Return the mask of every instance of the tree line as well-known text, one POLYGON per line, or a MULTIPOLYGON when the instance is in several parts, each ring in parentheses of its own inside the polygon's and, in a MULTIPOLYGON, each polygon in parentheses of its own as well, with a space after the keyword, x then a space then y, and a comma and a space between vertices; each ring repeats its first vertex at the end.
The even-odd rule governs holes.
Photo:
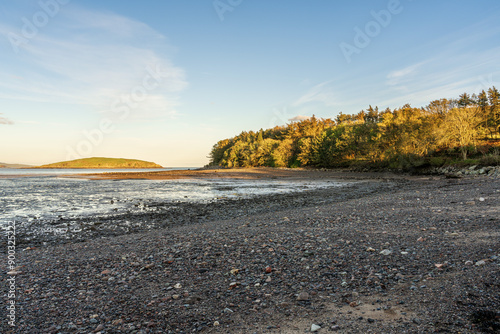
POLYGON ((441 165, 447 162, 460 159, 465 160, 470 156, 498 154, 500 146, 500 93, 494 86, 476 96, 465 93, 454 99, 441 99, 430 102, 426 107, 414 108, 408 104, 392 110, 388 108, 383 111, 371 106, 367 109, 351 115, 341 113, 333 119, 312 118, 264 130, 243 132, 235 137, 222 140, 215 144, 210 153, 210 165, 230 167, 252 167, 259 166, 282 167, 302 167, 306 166, 327 167, 343 167, 360 165, 396 168, 405 168, 428 164, 441 165))

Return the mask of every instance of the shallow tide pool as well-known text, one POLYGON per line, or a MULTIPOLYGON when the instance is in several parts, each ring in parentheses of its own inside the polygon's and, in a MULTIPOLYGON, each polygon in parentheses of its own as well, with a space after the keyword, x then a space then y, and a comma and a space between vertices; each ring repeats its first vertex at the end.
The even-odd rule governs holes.
POLYGON ((208 202, 226 198, 243 198, 262 195, 303 191, 321 188, 342 186, 347 182, 302 180, 296 181, 270 180, 237 180, 233 179, 201 180, 89 180, 44 176, 28 177, 0 179, 0 225, 4 225, 10 221, 27 222, 35 220, 50 220, 114 214, 139 212, 154 209, 156 204, 162 205, 179 202, 208 202))

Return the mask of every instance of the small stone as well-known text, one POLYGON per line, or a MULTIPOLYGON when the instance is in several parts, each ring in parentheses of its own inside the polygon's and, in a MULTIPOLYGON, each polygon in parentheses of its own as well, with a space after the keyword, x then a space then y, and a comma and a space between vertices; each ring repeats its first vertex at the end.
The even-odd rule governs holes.
POLYGON ((303 254, 304 257, 309 257, 314 255, 314 252, 309 250, 306 250, 303 254))
POLYGON ((174 288, 179 289, 183 288, 181 287, 183 286, 179 283, 178 283, 174 285, 174 288))
POLYGON ((331 326, 331 330, 333 331, 337 331, 340 330, 340 326, 338 325, 333 325, 335 326, 331 326))
POLYGON ((239 273, 239 269, 233 269, 229 272, 233 275, 237 275, 239 273))
POLYGON ((118 320, 114 320, 112 323, 112 325, 116 326, 119 325, 123 324, 123 319, 116 319, 118 320))
POLYGON ((107 275, 111 274, 111 270, 107 269, 103 271, 102 270, 101 275, 107 275))
POLYGON ((94 331, 94 332, 98 332, 104 329, 104 326, 101 324, 99 324, 94 331))
POLYGON ((435 266, 436 268, 441 269, 446 265, 441 263, 439 264, 435 264, 435 266))
POLYGON ((215 327, 220 326, 220 325, 219 321, 214 321, 213 326, 215 327))
POLYGON ((311 332, 316 332, 320 330, 321 328, 319 325, 313 324, 311 326, 311 332))
POLYGON ((388 249, 385 249, 381 251, 380 254, 388 256, 387 255, 393 254, 392 253, 392 251, 388 249))
POLYGON ((372 323, 376 321, 375 320, 371 318, 367 318, 368 323, 372 323))
POLYGON ((481 266, 486 264, 486 261, 485 260, 482 260, 478 261, 474 264, 477 266, 481 266))
POLYGON ((368 252, 375 252, 375 249, 371 247, 369 247, 365 250, 368 252))
POLYGON ((479 199, 480 202, 484 202, 485 200, 485 198, 481 197, 479 199))
POLYGON ((237 282, 232 282, 231 284, 230 282, 229 289, 233 289, 237 287, 238 283, 237 285, 237 282))
POLYGON ((271 273, 272 271, 272 269, 269 265, 267 268, 266 266, 265 272, 267 273, 271 273))
POLYGON ((473 263, 473 261, 469 260, 465 262, 465 265, 472 265, 473 263))
POLYGON ((192 305, 196 303, 196 298, 191 297, 187 297, 189 298, 186 298, 184 302, 186 303, 184 304, 192 305))
POLYGON ((271 277, 267 277, 265 281, 265 282, 269 282, 268 283, 272 281, 272 278, 271 277))
POLYGON ((174 294, 173 296, 172 294, 172 299, 176 300, 180 298, 180 295, 176 294, 174 294))
POLYGON ((357 302, 355 301, 351 302, 349 304, 350 307, 354 307, 358 306, 357 302))
POLYGON ((225 308, 223 311, 223 313, 234 313, 234 311, 229 308, 225 308))
POLYGON ((308 293, 304 291, 304 292, 299 293, 297 299, 299 301, 306 301, 310 299, 310 297, 308 293))
POLYGON ((422 237, 420 237, 416 240, 419 242, 422 242, 426 240, 422 237))

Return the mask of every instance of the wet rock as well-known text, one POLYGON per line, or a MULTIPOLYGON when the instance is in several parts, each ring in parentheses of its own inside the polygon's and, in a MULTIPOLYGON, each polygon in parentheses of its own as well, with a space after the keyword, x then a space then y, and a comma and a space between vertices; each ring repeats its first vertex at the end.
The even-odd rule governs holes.
POLYGON ((307 301, 311 298, 310 297, 309 293, 308 293, 304 291, 298 294, 297 299, 299 301, 307 301))

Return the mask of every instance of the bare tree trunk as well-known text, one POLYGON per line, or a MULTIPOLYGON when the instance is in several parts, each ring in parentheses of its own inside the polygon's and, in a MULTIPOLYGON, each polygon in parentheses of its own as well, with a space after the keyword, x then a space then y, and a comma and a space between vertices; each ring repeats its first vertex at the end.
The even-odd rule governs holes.
POLYGON ((466 146, 462 146, 460 149, 461 151, 463 160, 466 160, 467 158, 467 148, 466 146))

